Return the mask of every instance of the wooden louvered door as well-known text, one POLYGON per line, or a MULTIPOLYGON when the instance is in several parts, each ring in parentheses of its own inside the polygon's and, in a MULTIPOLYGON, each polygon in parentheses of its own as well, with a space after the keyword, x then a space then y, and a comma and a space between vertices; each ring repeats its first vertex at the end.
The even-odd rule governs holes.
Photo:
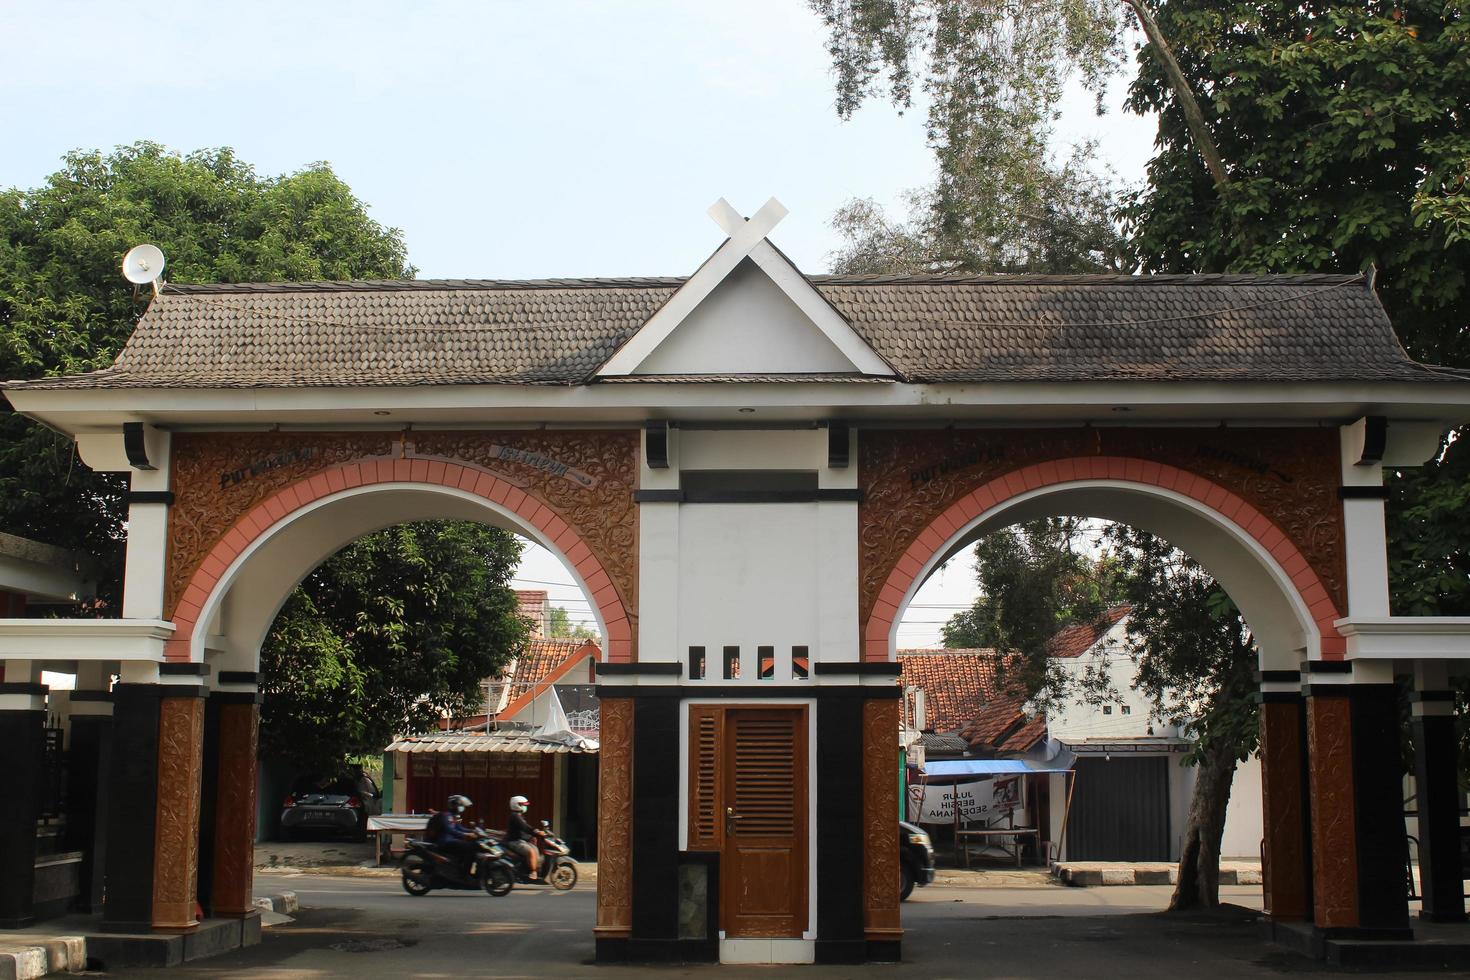
POLYGON ((723 839, 721 862, 721 923, 727 937, 801 937, 807 925, 807 725, 805 708, 725 709, 722 727, 720 797, 716 802, 723 839))

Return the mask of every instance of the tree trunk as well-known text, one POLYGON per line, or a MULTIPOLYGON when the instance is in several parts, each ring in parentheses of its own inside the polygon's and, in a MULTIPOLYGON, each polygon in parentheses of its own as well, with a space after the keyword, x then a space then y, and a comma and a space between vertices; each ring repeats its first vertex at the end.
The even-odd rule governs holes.
POLYGON ((1219 874, 1220 852, 1226 812, 1236 766, 1236 756, 1232 746, 1217 745, 1206 751, 1197 768, 1197 777, 1186 825, 1175 890, 1169 905, 1170 911, 1217 907, 1219 903, 1219 874))
POLYGON ((1185 118, 1191 137, 1217 187, 1224 187, 1231 182, 1217 146, 1209 130, 1197 101, 1170 47, 1159 28, 1144 0, 1123 0, 1135 12, 1147 39, 1155 49, 1171 89, 1185 118))

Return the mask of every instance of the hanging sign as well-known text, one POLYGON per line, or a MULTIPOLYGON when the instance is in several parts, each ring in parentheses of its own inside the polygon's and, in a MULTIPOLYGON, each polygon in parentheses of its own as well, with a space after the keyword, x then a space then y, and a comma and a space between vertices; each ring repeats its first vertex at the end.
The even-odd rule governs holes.
POLYGON ((956 822, 955 807, 958 800, 960 823, 985 823, 1009 813, 1016 813, 1023 805, 1020 776, 998 777, 946 785, 926 785, 911 782, 908 788, 908 822, 924 824, 952 824, 956 822))

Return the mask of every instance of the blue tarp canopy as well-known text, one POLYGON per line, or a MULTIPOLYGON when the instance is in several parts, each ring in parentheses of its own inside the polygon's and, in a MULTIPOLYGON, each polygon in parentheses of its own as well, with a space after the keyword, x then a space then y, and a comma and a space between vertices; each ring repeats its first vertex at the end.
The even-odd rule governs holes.
POLYGON ((927 776, 985 776, 1023 774, 1062 773, 1070 771, 1071 766, 1057 765, 1060 759, 1052 763, 1046 763, 1015 759, 997 759, 977 760, 939 760, 926 762, 919 771, 927 776))

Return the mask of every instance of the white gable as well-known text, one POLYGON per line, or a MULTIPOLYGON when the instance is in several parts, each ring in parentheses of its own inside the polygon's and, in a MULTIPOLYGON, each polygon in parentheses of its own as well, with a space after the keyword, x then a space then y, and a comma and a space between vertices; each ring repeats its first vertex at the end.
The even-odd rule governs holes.
POLYGON ((636 374, 851 373, 859 370, 753 261, 745 258, 635 369, 636 374))
POLYGON ((700 269, 652 316, 598 372, 599 376, 670 374, 758 374, 855 373, 891 377, 892 370, 793 265, 765 237, 787 211, 773 197, 751 219, 744 219, 723 198, 710 208, 710 214, 730 236, 700 269))

